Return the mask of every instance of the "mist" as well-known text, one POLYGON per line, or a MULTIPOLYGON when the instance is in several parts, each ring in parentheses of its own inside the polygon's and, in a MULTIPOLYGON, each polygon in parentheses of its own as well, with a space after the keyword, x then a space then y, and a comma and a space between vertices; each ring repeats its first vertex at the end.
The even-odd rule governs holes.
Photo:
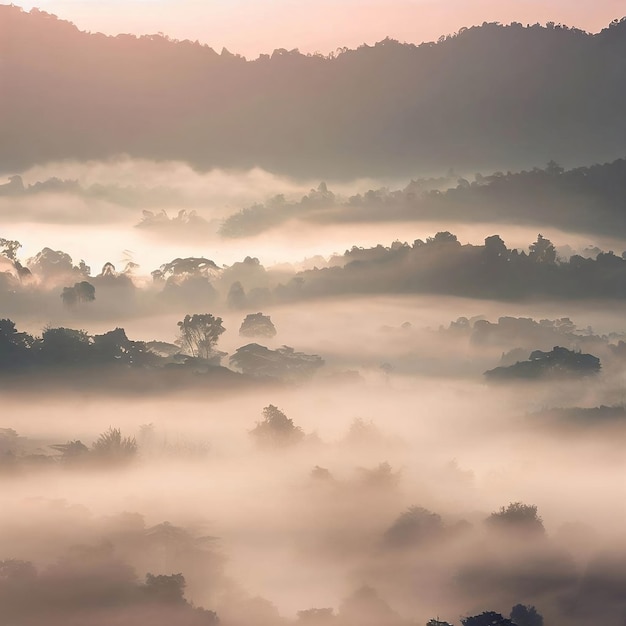
POLYGON ((386 40, 325 55, 278 49, 253 61, 197 43, 156 36, 88 34, 47 13, 0 6, 0 24, 10 25, 10 45, 0 46, 0 70, 10 87, 0 132, 0 302, 0 620, 18 626, 166 626, 552 626, 624 625, 626 458, 626 248, 622 85, 615 78, 624 45, 624 19, 595 34, 564 26, 485 23, 419 46, 386 40))

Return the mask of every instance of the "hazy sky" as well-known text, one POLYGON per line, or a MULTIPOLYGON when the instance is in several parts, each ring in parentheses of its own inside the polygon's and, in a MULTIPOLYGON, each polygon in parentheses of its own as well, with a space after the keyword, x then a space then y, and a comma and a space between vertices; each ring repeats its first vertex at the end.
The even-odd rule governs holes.
POLYGON ((625 0, 55 0, 38 0, 15 3, 26 9, 36 7, 73 22, 81 29, 112 34, 123 32, 150 34, 161 32, 178 39, 199 40, 219 50, 225 45, 229 50, 251 57, 278 48, 298 48, 303 52, 328 52, 342 46, 355 47, 362 43, 373 43, 390 36, 399 40, 418 43, 437 39, 442 34, 452 33, 462 27, 489 21, 533 23, 551 21, 559 22, 596 32, 612 20, 626 15, 625 0))

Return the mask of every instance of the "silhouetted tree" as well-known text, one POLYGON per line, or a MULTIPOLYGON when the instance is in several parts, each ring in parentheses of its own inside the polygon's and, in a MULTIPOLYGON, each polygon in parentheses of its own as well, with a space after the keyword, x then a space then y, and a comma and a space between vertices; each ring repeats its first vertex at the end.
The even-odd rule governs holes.
POLYGON ((72 258, 67 253, 60 251, 55 251, 46 247, 41 250, 35 257, 29 259, 27 264, 34 273, 38 274, 47 279, 65 276, 81 272, 73 266, 72 258))
POLYGON ((79 440, 71 441, 65 444, 56 444, 49 447, 62 453, 61 460, 64 463, 70 464, 79 463, 88 458, 90 453, 89 448, 79 440))
POLYGON ((516 626, 543 626, 544 622, 543 617, 539 614, 534 606, 527 606, 520 604, 516 604, 511 610, 510 615, 510 619, 514 622, 516 626))
POLYGON ((556 249, 550 240, 539 234, 536 242, 530 245, 529 259, 537 263, 541 263, 550 265, 554 265, 556 262, 556 249))
POLYGON ((520 361, 508 367, 501 366, 485 372, 486 377, 491 380, 538 379, 545 377, 582 376, 596 375, 601 369, 600 359, 593 355, 569 350, 556 345, 551 352, 546 352, 539 350, 533 351, 527 361, 520 361))
POLYGON ((23 246, 19 241, 15 240, 9 240, 4 238, 0 238, 0 254, 4 256, 13 262, 17 262, 17 251, 23 246))
POLYGON ((315 371, 324 365, 323 359, 317 355, 311 355, 294 351, 292 347, 286 346, 273 350, 255 343, 251 343, 237 349, 235 353, 229 359, 231 363, 245 374, 256 376, 297 380, 307 378, 313 375, 315 371))
POLYGON ((537 506, 533 505, 529 505, 519 502, 514 502, 505 507, 504 506, 498 511, 493 513, 487 518, 486 523, 494 529, 509 530, 541 535, 545 532, 542 520, 537 511, 537 506))
POLYGON ((14 322, 8 319, 0 319, 0 368, 16 368, 27 364, 32 356, 31 349, 35 342, 34 338, 26 333, 18 332, 14 322))
POLYGON ((126 463, 133 459, 137 453, 137 445, 134 437, 122 437, 121 430, 117 428, 110 427, 108 430, 101 434, 92 446, 92 453, 95 458, 107 463, 126 463))
POLYGON ((61 293, 61 297, 65 305, 69 306, 73 306, 78 303, 91 302, 95 300, 95 287, 87 281, 80 281, 82 282, 75 283, 73 287, 67 287, 63 288, 63 292, 61 293))
POLYGON ((90 350, 91 340, 90 336, 84 331, 59 327, 61 328, 47 328, 43 331, 41 341, 37 344, 40 353, 45 363, 53 363, 59 365, 70 365, 74 366, 86 363, 88 359, 90 350))
POLYGON ((182 574, 162 575, 155 575, 148 573, 146 576, 145 586, 146 596, 149 600, 165 604, 185 604, 184 594, 185 580, 182 574))
POLYGON ((506 618, 500 614, 492 611, 484 612, 478 615, 467 617, 461 620, 462 626, 517 626, 510 619, 506 618))
POLYGON ((304 433, 300 427, 295 426, 293 420, 289 418, 279 409, 275 406, 270 404, 263 409, 263 420, 258 422, 255 427, 250 432, 251 435, 259 445, 267 447, 291 445, 297 443, 303 439, 304 433))
POLYGON ((214 348, 219 338, 225 331, 220 317, 215 317, 211 314, 195 314, 193 315, 186 315, 183 321, 178 321, 178 326, 180 330, 179 342, 183 349, 188 352, 191 356, 203 359, 209 359, 215 355, 214 348))
POLYGON ((240 336, 251 337, 261 336, 270 338, 276 336, 276 329, 269 316, 263 315, 261 312, 253 314, 248 314, 243 321, 239 330, 240 336))
POLYGON ((417 545, 423 542, 431 541, 442 534, 443 530, 443 524, 440 516, 421 507, 411 507, 399 516, 392 525, 385 533, 384 537, 386 543, 390 546, 398 548, 406 548, 417 545))

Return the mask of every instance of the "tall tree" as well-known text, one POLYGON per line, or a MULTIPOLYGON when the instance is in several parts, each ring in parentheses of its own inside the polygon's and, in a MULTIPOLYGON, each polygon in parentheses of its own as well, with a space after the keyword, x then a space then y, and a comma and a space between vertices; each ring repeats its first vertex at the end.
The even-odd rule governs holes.
POLYGON ((226 330, 223 326, 221 317, 215 317, 211 314, 195 314, 191 315, 186 315, 183 321, 178 321, 178 326, 180 330, 179 345, 192 356, 203 359, 208 359, 215 355, 214 348, 219 338, 226 330))

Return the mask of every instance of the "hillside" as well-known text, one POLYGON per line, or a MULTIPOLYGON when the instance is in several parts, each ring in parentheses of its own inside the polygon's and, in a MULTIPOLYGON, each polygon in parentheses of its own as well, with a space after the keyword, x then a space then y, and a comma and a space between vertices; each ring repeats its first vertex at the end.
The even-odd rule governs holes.
POLYGON ((615 159, 626 152, 626 81, 626 20, 615 22, 597 35, 563 27, 484 24, 418 47, 389 40, 326 57, 279 50, 250 61, 224 50, 221 54, 199 43, 173 41, 163 36, 107 36, 82 32, 71 24, 39 11, 24 12, 17 6, 0 6, 0 172, 10 174, 36 163, 63 158, 104 158, 123 153, 134 157, 185 160, 197 168, 258 166, 281 173, 332 178, 435 172, 453 168, 457 171, 527 167, 553 159, 568 165, 615 159))

